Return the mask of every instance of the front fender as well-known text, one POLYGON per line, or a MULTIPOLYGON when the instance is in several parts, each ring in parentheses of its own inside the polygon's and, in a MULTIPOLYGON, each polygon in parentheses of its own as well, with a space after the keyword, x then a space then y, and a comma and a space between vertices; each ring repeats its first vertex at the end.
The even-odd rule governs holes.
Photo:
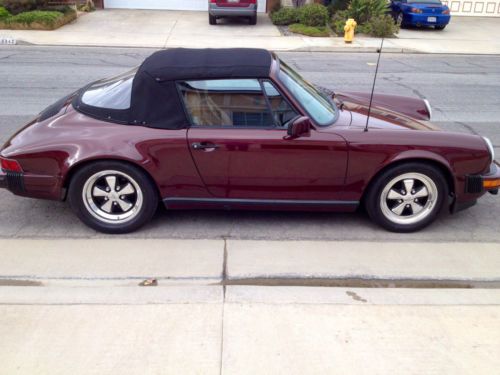
MULTIPOLYGON (((372 106, 400 113, 417 120, 430 121, 432 114, 432 110, 429 102, 425 99, 415 98, 384 94, 374 94, 372 106)), ((369 106, 371 93, 355 92, 344 92, 335 94, 343 100, 345 100, 367 106, 369 106)))

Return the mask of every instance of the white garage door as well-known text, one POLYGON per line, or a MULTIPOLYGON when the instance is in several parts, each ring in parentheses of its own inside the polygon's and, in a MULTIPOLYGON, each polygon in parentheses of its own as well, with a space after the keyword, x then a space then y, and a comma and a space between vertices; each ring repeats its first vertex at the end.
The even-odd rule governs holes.
POLYGON ((500 17, 500 0, 443 0, 443 3, 449 6, 452 15, 465 16, 497 17, 500 17))
MULTIPOLYGON (((208 11, 208 0, 104 0, 104 8, 118 8, 141 9, 151 9, 174 10, 183 10, 208 11)), ((258 0, 258 12, 265 12, 266 8, 266 0, 258 0)))

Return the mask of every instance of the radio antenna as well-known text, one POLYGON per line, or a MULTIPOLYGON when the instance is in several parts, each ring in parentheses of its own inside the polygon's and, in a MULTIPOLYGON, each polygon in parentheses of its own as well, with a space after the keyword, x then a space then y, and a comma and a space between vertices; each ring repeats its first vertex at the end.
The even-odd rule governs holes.
POLYGON ((382 38, 380 48, 378 52, 378 57, 377 61, 375 74, 371 92, 369 106, 368 111, 365 128, 364 131, 367 132, 368 130, 370 116, 374 93, 377 77, 379 66, 381 56, 384 42, 384 38, 382 38))

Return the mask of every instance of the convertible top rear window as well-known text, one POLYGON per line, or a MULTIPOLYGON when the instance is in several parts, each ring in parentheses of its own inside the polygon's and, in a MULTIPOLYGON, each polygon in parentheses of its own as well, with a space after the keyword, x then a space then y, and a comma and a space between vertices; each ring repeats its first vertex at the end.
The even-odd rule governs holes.
POLYGON ((135 69, 112 78, 99 81, 93 84, 84 91, 81 99, 84 104, 95 107, 121 110, 130 108, 131 102, 133 80, 137 72, 138 68, 135 69))

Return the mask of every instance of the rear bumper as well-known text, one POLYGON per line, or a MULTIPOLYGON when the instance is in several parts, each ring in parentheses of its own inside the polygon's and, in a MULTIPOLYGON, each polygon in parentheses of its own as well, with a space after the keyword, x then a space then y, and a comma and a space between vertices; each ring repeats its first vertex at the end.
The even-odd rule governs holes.
POLYGON ((7 172, 0 169, 0 187, 7 190, 16 195, 34 198, 54 200, 63 200, 64 198, 65 191, 61 185, 61 179, 57 177, 20 173, 7 171, 7 172))
POLYGON ((0 188, 4 188, 16 194, 21 194, 25 192, 24 177, 22 173, 12 172, 6 172, 0 169, 0 188))
POLYGON ((7 178, 5 172, 2 172, 4 171, 0 169, 0 188, 7 188, 7 178))
POLYGON ((237 6, 231 7, 223 7, 216 4, 209 4, 209 14, 213 16, 222 17, 226 16, 229 17, 235 16, 234 17, 242 16, 243 17, 256 16, 257 10, 257 4, 250 4, 247 6, 241 7, 237 6))
POLYGON ((421 14, 409 13, 404 15, 404 23, 407 24, 414 25, 433 26, 437 25, 440 26, 447 25, 450 21, 451 17, 450 15, 434 14, 431 13, 427 14, 421 14), (429 22, 429 17, 435 17, 437 22, 429 22))

